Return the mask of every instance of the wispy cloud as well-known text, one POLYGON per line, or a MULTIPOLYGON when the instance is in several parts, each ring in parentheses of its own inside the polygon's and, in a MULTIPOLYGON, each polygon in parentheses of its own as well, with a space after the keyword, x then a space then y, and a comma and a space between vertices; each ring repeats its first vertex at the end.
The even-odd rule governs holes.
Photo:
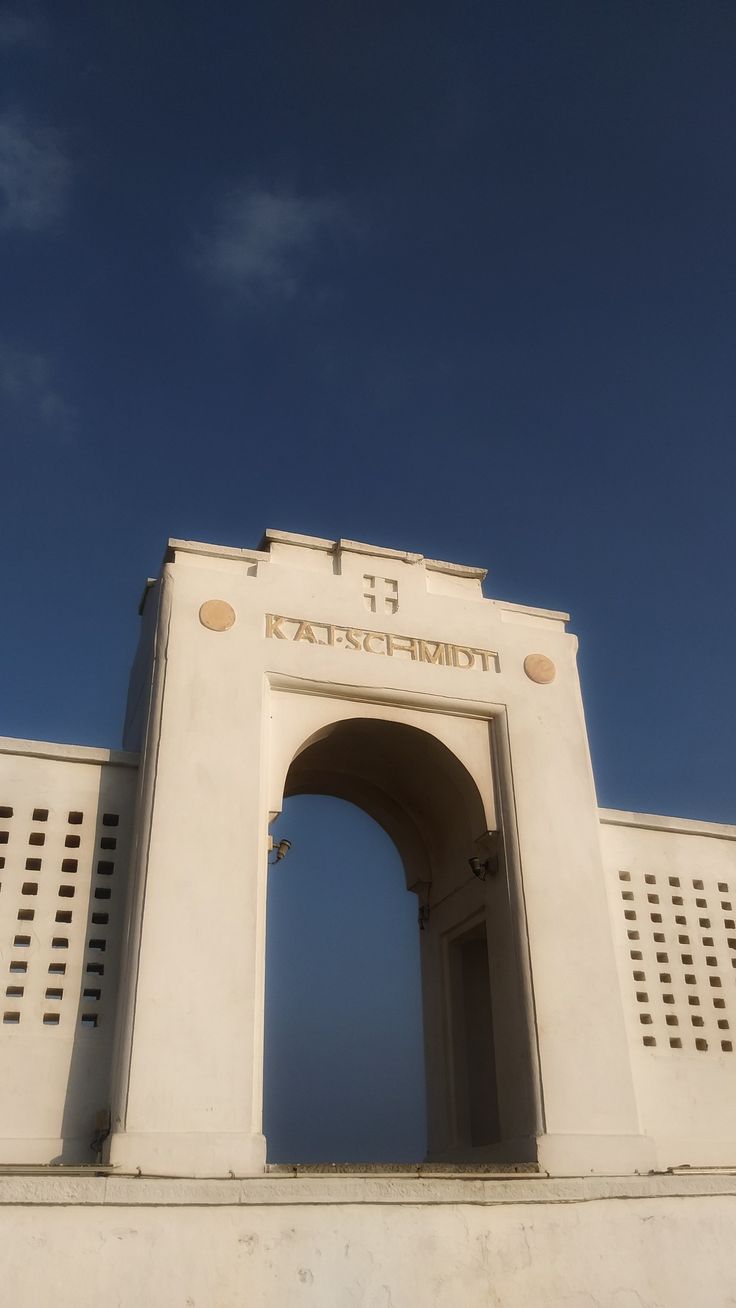
POLYGON ((43 25, 36 17, 5 6, 0 6, 0 46, 31 45, 37 44, 43 35, 43 25))
POLYGON ((71 170, 69 162, 52 133, 32 125, 20 111, 14 110, 0 114, 0 231, 16 230, 37 231, 51 226, 64 212, 71 170))
POLYGON ((65 400, 55 384, 52 365, 47 357, 42 354, 20 350, 0 342, 0 397, 4 397, 18 412, 63 435, 68 435, 74 425, 75 417, 73 409, 65 400))
POLYGON ((310 266, 331 239, 336 239, 349 225, 345 207, 333 198, 310 198, 276 192, 257 186, 244 186, 230 192, 220 204, 210 233, 198 238, 196 262, 203 274, 213 281, 252 300, 293 298, 303 286, 310 266))

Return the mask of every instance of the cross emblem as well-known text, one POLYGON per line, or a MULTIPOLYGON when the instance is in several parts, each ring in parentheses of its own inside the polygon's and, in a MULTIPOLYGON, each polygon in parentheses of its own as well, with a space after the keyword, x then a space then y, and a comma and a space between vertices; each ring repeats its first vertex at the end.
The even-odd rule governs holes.
POLYGON ((367 609, 373 613, 380 612, 392 614, 396 613, 398 609, 398 584, 396 580, 368 575, 364 575, 364 602, 367 609))

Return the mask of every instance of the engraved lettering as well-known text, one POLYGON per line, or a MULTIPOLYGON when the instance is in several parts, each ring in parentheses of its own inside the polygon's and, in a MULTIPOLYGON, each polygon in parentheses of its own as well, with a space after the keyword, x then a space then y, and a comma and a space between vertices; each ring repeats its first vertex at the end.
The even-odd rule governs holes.
POLYGON ((429 651, 431 643, 420 639, 417 643, 419 652, 419 660, 425 662, 436 665, 445 665, 447 661, 447 648, 442 642, 436 642, 434 652, 429 651))
POLYGON ((280 624, 284 621, 283 617, 267 614, 266 617, 266 634, 268 638, 286 639, 285 634, 280 629, 280 624))
POLYGON ((364 637, 363 644, 363 649, 369 653, 382 653, 382 650, 371 648, 370 642, 375 639, 380 640, 384 640, 387 638, 381 633, 367 632, 364 637))
POLYGON ((417 656, 417 641, 415 638, 398 636, 387 634, 386 638, 387 646, 387 653, 390 657, 396 652, 402 652, 410 654, 412 660, 416 660, 417 656))
POLYGON ((410 659, 436 667, 452 667, 467 670, 479 667, 483 672, 500 671, 497 652, 405 635, 373 631, 270 614, 266 614, 266 637, 333 648, 338 647, 381 656, 409 655, 410 659))

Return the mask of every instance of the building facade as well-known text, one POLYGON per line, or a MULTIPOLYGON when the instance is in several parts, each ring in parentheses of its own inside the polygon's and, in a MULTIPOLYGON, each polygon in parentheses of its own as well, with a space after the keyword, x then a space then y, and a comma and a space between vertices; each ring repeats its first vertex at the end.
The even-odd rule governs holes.
POLYGON ((153 1277, 156 1304, 338 1304, 726 1304, 734 1301, 733 1213, 736 1190, 736 827, 598 809, 569 616, 482 597, 484 571, 346 540, 336 542, 271 531, 256 551, 172 540, 158 579, 146 587, 122 752, 13 740, 0 741, 0 960, 4 973, 1 1191, 13 1302, 38 1302, 28 1270, 61 1285, 60 1304, 97 1304, 113 1282, 121 1305, 142 1301, 153 1277), (262 1125, 265 935, 268 865, 285 796, 301 793, 331 794, 362 806, 394 839, 420 915, 428 1128, 427 1159, 422 1168, 268 1168, 262 1125))

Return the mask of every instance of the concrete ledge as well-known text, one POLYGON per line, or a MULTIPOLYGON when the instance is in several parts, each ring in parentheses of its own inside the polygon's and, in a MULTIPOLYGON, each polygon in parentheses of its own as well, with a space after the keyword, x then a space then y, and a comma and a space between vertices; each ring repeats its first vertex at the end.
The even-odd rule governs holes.
POLYGON ((366 1175, 267 1175, 247 1179, 138 1177, 102 1175, 0 1174, 0 1206, 23 1205, 186 1207, 190 1206, 383 1205, 451 1205, 578 1204, 617 1199, 640 1200, 736 1196, 736 1171, 725 1173, 669 1173, 635 1177, 600 1177, 557 1178, 523 1175, 466 1176, 366 1175))
POLYGON ((5 737, 0 737, 0 754, 28 756, 73 762, 104 764, 134 768, 139 767, 139 754, 126 751, 84 746, 5 737))
POLYGON ((645 813, 640 813, 598 808, 600 824, 631 827, 686 834, 736 841, 736 826, 732 825, 645 813))

